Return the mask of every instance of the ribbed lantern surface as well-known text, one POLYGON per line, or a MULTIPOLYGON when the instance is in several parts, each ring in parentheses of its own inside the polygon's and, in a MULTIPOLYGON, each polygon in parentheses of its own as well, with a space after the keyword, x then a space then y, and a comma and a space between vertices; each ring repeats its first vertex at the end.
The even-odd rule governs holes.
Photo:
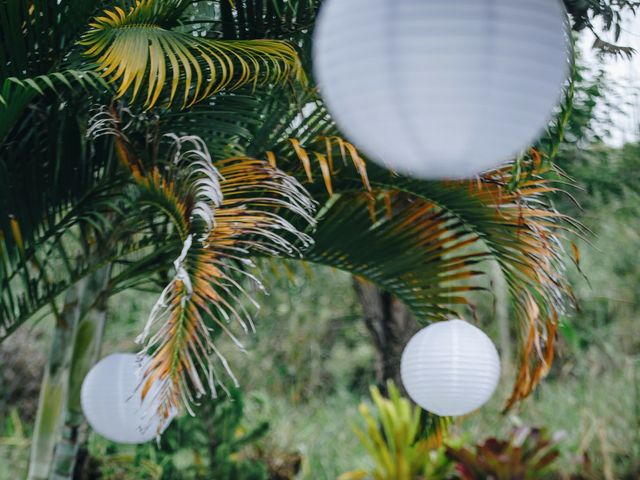
MULTIPOLYGON (((107 356, 95 365, 86 376, 81 389, 81 404, 83 412, 90 426, 99 434, 112 441, 127 444, 136 444, 148 442, 156 437, 161 421, 156 415, 157 405, 154 404, 154 389, 152 388, 142 403, 138 388, 140 381, 139 373, 140 365, 137 355, 132 354, 118 353, 107 356)), ((171 419, 164 423, 162 430, 167 427, 171 419)))
POLYGON ((560 0, 326 0, 319 15, 314 36, 314 67, 321 94, 338 126, 351 141, 372 159, 398 172, 424 178, 467 178, 498 165, 530 146, 546 126, 559 99, 569 70, 570 49, 567 16, 560 0))
POLYGON ((480 407, 489 400, 496 388, 500 375, 500 360, 494 344, 483 331, 462 320, 453 320, 432 324, 419 332, 412 338, 404 350, 401 362, 401 375, 404 387, 411 398, 424 409, 441 416, 456 416, 466 414, 480 407))

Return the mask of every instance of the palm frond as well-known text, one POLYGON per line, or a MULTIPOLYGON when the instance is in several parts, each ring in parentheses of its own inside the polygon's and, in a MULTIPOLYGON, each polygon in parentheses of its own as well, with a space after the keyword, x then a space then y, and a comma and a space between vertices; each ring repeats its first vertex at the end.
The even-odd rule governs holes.
POLYGON ((99 75, 92 71, 84 71, 71 69, 41 75, 31 78, 8 77, 0 85, 0 144, 5 140, 11 131, 22 117, 26 108, 38 97, 51 93, 61 96, 64 90, 68 97, 79 94, 73 89, 80 86, 85 92, 89 92, 97 96, 108 90, 108 86, 99 75))
POLYGON ((363 277, 400 298, 424 322, 443 320, 455 314, 454 306, 467 304, 469 292, 480 289, 475 278, 483 274, 478 265, 488 254, 473 244, 479 239, 465 224, 435 203, 412 198, 399 192, 373 192, 373 196, 367 193, 348 193, 335 196, 324 209, 314 236, 315 245, 305 252, 304 260, 335 267, 363 277))
POLYGON ((86 20, 102 2, 98 0, 35 0, 26 2, 6 1, 0 2, 0 82, 10 77, 25 78, 46 74, 58 65, 72 47, 76 37, 86 26, 86 20))
POLYGON ((258 0, 240 0, 220 3, 222 28, 225 36, 237 38, 290 38, 313 27, 320 0, 272 0, 265 2, 258 0))
MULTIPOLYGON (((328 199, 328 212, 337 211, 330 221, 347 229, 340 217, 358 219, 358 213, 343 205, 343 198, 358 192, 361 210, 360 238, 357 231, 347 230, 349 235, 342 236, 339 229, 320 223, 314 248, 307 254, 322 263, 329 263, 344 269, 369 278, 404 300, 422 321, 444 316, 441 303, 428 298, 421 304, 419 289, 412 289, 409 284, 394 285, 393 279, 401 279, 401 271, 410 272, 413 266, 407 258, 404 262, 392 258, 405 250, 412 255, 419 255, 415 248, 401 243, 397 245, 382 233, 381 238, 372 235, 382 222, 380 218, 389 207, 375 206, 373 220, 365 227, 366 210, 371 208, 371 197, 367 200, 367 192, 381 193, 405 192, 407 205, 422 203, 442 212, 443 218, 456 219, 456 227, 468 236, 468 250, 475 255, 483 255, 498 262, 507 280, 522 334, 520 370, 512 396, 507 403, 507 407, 530 394, 551 365, 559 315, 573 296, 565 278, 562 241, 564 231, 572 229, 580 230, 581 226, 545 203, 545 197, 558 189, 553 186, 551 167, 542 165, 533 154, 531 160, 522 160, 521 168, 515 170, 511 164, 468 181, 428 182, 401 177, 369 163, 361 169, 349 163, 334 164, 333 171, 323 165, 330 152, 338 159, 345 153, 339 142, 327 143, 326 138, 320 137, 303 148, 299 145, 279 149, 278 165, 299 178, 315 197, 328 199), (389 257, 389 265, 399 264, 397 271, 384 271, 385 257, 389 257), (336 192, 341 198, 336 200, 326 195, 336 192), (332 233, 323 241, 325 227, 332 233), (358 238, 357 243, 349 243, 351 238, 358 238), (385 248, 376 249, 386 241, 385 248), (363 265, 371 271, 363 272, 363 265)), ((425 273, 423 288, 428 289, 428 284, 439 285, 437 276, 425 273)), ((392 207, 392 218, 410 214, 406 206, 398 209, 392 207)), ((423 218, 409 226, 418 232, 423 218)), ((463 304, 469 296, 461 293, 459 300, 463 304)))
POLYGON ((281 83, 291 79, 303 81, 304 74, 296 51, 289 43, 276 40, 227 41, 204 38, 162 28, 158 23, 159 2, 154 0, 140 0, 128 11, 118 8, 107 10, 91 24, 92 28, 83 37, 81 43, 87 47, 85 54, 95 60, 97 70, 112 83, 119 82, 116 96, 123 96, 130 90, 132 102, 139 94, 144 97, 143 103, 146 108, 151 108, 161 99, 167 107, 180 97, 183 108, 203 100, 222 90, 233 90, 245 85, 256 86, 268 83, 281 83))
POLYGON ((112 233, 113 196, 109 190, 96 190, 82 202, 67 211, 56 223, 45 230, 36 232, 26 243, 20 224, 16 218, 11 218, 9 232, 0 230, 0 342, 37 313, 48 306, 55 317, 59 314, 56 304, 59 296, 79 281, 120 258, 149 247, 147 239, 131 239, 119 243, 109 250, 97 250, 89 247, 105 241, 112 233))
POLYGON ((227 333, 241 349, 242 345, 233 332, 235 323, 245 332, 253 330, 251 316, 243 305, 242 298, 247 296, 241 282, 242 277, 259 282, 248 269, 253 265, 245 258, 252 254, 295 256, 310 243, 310 238, 283 217, 285 211, 305 223, 313 222, 313 204, 297 181, 262 161, 245 158, 231 158, 214 163, 202 141, 194 137, 172 137, 171 159, 162 175, 157 168, 145 174, 138 173, 133 177, 140 190, 139 202, 156 207, 171 219, 183 248, 174 263, 175 274, 161 294, 138 341, 144 345, 143 352, 152 357, 140 392, 145 397, 153 384, 157 384, 159 414, 165 416, 182 405, 189 409, 195 398, 209 392, 216 396, 217 375, 212 357, 217 357, 235 382, 230 368, 213 341, 212 332, 227 333))

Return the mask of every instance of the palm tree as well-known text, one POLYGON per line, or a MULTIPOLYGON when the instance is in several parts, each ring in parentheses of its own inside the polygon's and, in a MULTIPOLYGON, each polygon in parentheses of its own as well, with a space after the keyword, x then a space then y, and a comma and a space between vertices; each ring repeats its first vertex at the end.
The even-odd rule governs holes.
POLYGON ((369 163, 339 134, 314 86, 310 66, 310 36, 320 0, 219 0, 208 2, 185 0, 73 0, 17 2, 2 0, 0 6, 0 340, 43 311, 53 316, 56 328, 42 386, 29 478, 69 478, 84 433, 78 389, 87 371, 98 357, 108 297, 128 288, 157 291, 159 297, 138 340, 152 360, 141 386, 141 396, 157 384, 161 415, 190 406, 196 397, 224 389, 223 371, 236 383, 232 370, 215 345, 218 336, 227 335, 242 349, 239 333, 254 330, 245 283, 258 281, 255 258, 292 258, 341 268, 397 297, 422 323, 445 319, 470 302, 472 293, 481 290, 485 262, 497 262, 506 279, 522 337, 520 372, 508 406, 527 396, 550 367, 558 319, 569 290, 563 278, 561 236, 570 221, 544 202, 559 176, 551 165, 570 107, 571 95, 546 140, 512 163, 467 182, 428 182, 402 177, 369 163))

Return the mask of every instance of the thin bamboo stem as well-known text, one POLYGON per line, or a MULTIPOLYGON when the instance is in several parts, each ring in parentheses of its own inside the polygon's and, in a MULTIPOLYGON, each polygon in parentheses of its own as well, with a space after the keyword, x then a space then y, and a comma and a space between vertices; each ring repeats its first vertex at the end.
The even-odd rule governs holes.
POLYGON ((72 480, 80 445, 86 440, 87 430, 81 408, 80 395, 82 383, 89 370, 95 363, 99 357, 107 311, 108 292, 106 290, 111 271, 111 267, 105 267, 89 278, 84 298, 97 299, 80 320, 75 330, 72 355, 69 367, 68 387, 63 415, 64 419, 61 429, 61 434, 55 447, 50 480, 72 480))
POLYGON ((73 337, 73 326, 76 322, 79 315, 79 288, 75 286, 67 291, 62 312, 57 320, 47 363, 44 374, 40 393, 32 444, 28 475, 28 480, 44 480, 48 478, 56 437, 61 420, 63 405, 65 396, 66 376, 66 368, 69 346, 73 337))
POLYGON ((68 289, 61 314, 57 320, 47 364, 45 370, 40 394, 30 458, 28 480, 45 480, 53 477, 55 470, 66 471, 70 468, 73 472, 78 439, 68 425, 82 425, 82 414, 80 408, 80 389, 84 376, 97 357, 102 336, 102 326, 106 309, 105 290, 111 269, 108 265, 68 289), (68 468, 62 468, 63 460, 68 461, 72 454, 73 460, 68 468), (72 439, 73 452, 64 453, 68 448, 67 439, 72 439), (62 445, 58 454, 54 456, 58 444, 62 445))

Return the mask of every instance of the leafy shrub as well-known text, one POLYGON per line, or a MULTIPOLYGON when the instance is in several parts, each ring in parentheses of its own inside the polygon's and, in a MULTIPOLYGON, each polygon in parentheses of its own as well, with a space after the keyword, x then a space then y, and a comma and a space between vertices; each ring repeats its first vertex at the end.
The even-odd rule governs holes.
POLYGON ((186 416, 177 422, 174 428, 168 430, 163 439, 162 456, 168 456, 171 460, 165 468, 167 478, 181 478, 233 480, 260 480, 268 478, 265 464, 249 459, 243 458, 240 452, 243 448, 253 443, 263 436, 268 429, 268 424, 264 422, 254 429, 247 432, 243 426, 244 405, 240 390, 232 389, 228 398, 224 396, 204 402, 197 410, 196 417, 186 416))
POLYGON ((159 448, 152 444, 138 446, 134 452, 127 452, 124 448, 109 442, 101 451, 94 446, 89 469, 78 476, 82 478, 95 478, 97 470, 101 479, 144 479, 148 478, 161 479, 202 480, 206 479, 227 480, 266 480, 268 476, 267 464, 243 452, 244 448, 254 444, 267 432, 269 425, 265 421, 249 431, 243 425, 244 402, 239 389, 232 389, 229 396, 223 395, 219 398, 206 400, 196 408, 196 417, 186 415, 174 420, 172 424, 162 436, 159 448))

